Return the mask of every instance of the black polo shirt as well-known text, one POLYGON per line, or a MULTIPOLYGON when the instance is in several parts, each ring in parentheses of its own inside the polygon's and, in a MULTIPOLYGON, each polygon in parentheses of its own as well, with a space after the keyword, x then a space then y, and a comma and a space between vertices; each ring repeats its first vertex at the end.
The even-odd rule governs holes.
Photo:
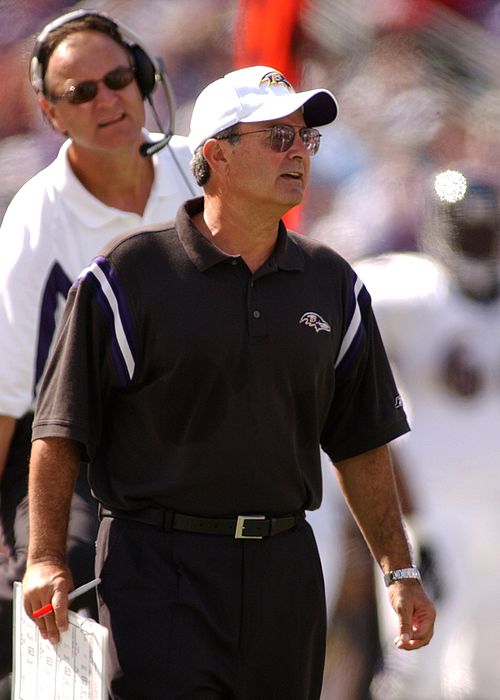
POLYGON ((43 379, 32 437, 65 436, 83 443, 90 465, 90 483, 97 498, 109 507, 132 508, 161 505, 186 513, 220 516, 247 513, 280 514, 319 507, 321 498, 320 444, 335 462, 386 443, 409 429, 372 313, 369 296, 349 264, 328 247, 280 227, 275 251, 253 275, 239 257, 228 256, 211 244, 192 226, 190 216, 203 208, 203 198, 186 202, 179 210, 174 227, 133 233, 112 243, 85 269, 71 290, 57 347, 43 379))

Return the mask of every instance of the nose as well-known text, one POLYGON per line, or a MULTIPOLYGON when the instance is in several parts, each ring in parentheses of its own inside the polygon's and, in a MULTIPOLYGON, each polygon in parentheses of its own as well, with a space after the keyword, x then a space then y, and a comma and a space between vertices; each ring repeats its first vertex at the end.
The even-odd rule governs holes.
POLYGON ((296 133, 292 146, 288 149, 287 154, 289 158, 294 159, 298 158, 299 160, 309 159, 310 155, 305 145, 300 137, 298 133, 296 133))
POLYGON ((302 139, 298 130, 296 130, 294 140, 291 147, 288 151, 289 155, 294 158, 299 156, 301 159, 305 157, 309 158, 310 156, 309 152, 307 148, 302 139))

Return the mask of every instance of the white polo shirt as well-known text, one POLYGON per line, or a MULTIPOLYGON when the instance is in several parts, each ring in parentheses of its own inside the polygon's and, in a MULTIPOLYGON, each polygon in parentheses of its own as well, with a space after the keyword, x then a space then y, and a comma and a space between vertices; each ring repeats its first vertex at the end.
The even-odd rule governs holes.
POLYGON ((168 146, 152 157, 154 168, 154 182, 143 216, 104 205, 83 186, 72 171, 67 156, 70 140, 63 144, 55 160, 26 183, 15 196, 7 209, 0 231, 0 413, 19 418, 32 407, 37 385, 49 352, 69 287, 81 271, 106 243, 116 236, 137 228, 170 221, 174 217, 181 202, 200 192, 189 170, 190 155, 185 137, 174 136, 168 146))

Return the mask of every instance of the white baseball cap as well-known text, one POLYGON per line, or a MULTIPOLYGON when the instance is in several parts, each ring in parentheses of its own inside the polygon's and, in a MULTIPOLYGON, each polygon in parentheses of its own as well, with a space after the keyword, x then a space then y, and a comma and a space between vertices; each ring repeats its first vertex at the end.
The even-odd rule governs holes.
POLYGON ((308 127, 320 126, 331 122, 337 117, 338 105, 333 93, 325 89, 317 89, 296 93, 292 86, 282 73, 268 66, 253 66, 231 72, 206 86, 196 100, 192 114, 188 144, 192 153, 209 138, 219 132, 240 122, 251 123, 276 119, 286 116, 303 107, 304 120, 308 127))

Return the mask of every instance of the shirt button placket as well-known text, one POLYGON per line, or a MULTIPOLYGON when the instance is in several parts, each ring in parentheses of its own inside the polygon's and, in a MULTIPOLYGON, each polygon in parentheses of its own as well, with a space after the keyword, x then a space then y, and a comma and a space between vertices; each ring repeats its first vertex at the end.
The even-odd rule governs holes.
POLYGON ((263 311, 261 307, 261 301, 260 296, 258 293, 258 283, 253 279, 249 282, 248 291, 248 320, 250 337, 258 338, 261 340, 267 334, 263 311))

